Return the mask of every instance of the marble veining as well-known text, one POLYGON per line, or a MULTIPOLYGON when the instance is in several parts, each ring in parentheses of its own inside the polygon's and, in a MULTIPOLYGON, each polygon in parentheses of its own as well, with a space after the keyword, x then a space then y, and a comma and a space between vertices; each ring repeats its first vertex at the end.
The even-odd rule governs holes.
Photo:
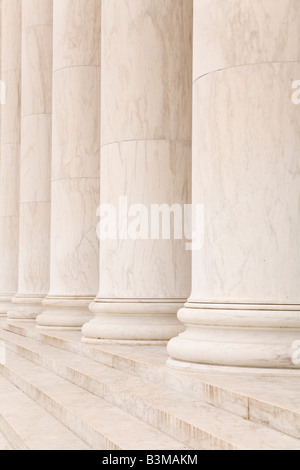
POLYGON ((232 70, 227 70, 205 77, 195 84, 194 131, 199 136, 194 139, 193 177, 194 181, 194 202, 205 204, 206 211, 205 226, 205 243, 202 252, 194 252, 193 297, 210 302, 243 302, 300 304, 300 249, 299 245, 300 233, 299 207, 300 187, 299 149, 300 143, 300 119, 299 110, 291 101, 290 85, 294 77, 300 75, 300 64, 265 64, 232 70))
MULTIPOLYGON (((183 205, 189 203, 191 198, 189 180, 191 172, 191 145, 187 143, 176 143, 148 141, 144 142, 125 142, 104 147, 102 151, 101 166, 101 176, 102 180, 100 198, 103 204, 108 202, 118 209, 120 196, 127 195, 128 208, 131 204, 143 204, 147 207, 149 215, 149 238, 151 234, 151 204, 178 204, 183 205)), ((185 240, 132 240, 102 240, 100 244, 100 269, 101 275, 99 297, 104 298, 137 298, 146 299, 187 298, 190 292, 190 252, 185 250, 185 240)), ((131 217, 129 222, 135 218, 131 217)))
POLYGON ((48 296, 43 302, 46 311, 37 318, 38 327, 79 328, 92 317, 87 306, 95 296, 98 288, 99 268, 99 244, 96 232, 97 219, 96 214, 100 195, 99 178, 100 156, 100 96, 101 80, 100 76, 101 20, 101 0, 53 0, 53 123, 52 138, 51 199, 51 249, 50 288, 48 296))
POLYGON ((20 137, 21 121, 20 116, 21 94, 21 0, 2 0, 2 38, 1 42, 2 54, 1 64, 2 68, 1 72, 2 78, 6 85, 6 104, 1 106, 1 148, 0 171, 0 290, 2 297, 11 296, 17 291, 18 283, 18 246, 19 224, 19 183, 20 137))
MULTIPOLYGON (((101 120, 101 146, 100 201, 119 208, 119 197, 126 197, 128 204, 145 204, 151 213, 151 204, 185 205, 190 202, 191 163, 192 47, 192 0, 134 0, 102 0, 101 120)), ((100 240, 99 294, 89 308, 96 317, 83 327, 84 341, 114 340, 131 341, 165 341, 181 331, 182 327, 176 317, 176 312, 190 292, 190 253, 185 250, 185 240, 155 240, 151 240, 150 231, 146 239, 134 240, 100 240)))
POLYGON ((204 75, 218 70, 251 64, 278 62, 300 61, 299 31, 300 27, 299 0, 294 0, 261 0, 257 2, 250 0, 194 0, 194 55, 193 78, 195 80, 204 75))
POLYGON ((193 253, 192 292, 188 302, 178 313, 179 320, 186 325, 186 331, 170 341, 168 348, 174 367, 197 371, 201 364, 220 366, 299 369, 297 358, 297 345, 300 338, 299 318, 300 306, 300 221, 299 216, 300 182, 299 152, 300 144, 300 120, 299 107, 292 102, 292 82, 300 76, 299 45, 300 3, 295 0, 253 2, 249 0, 242 1, 196 0, 194 4, 194 72, 193 105, 193 204, 205 204, 204 249, 193 253))
POLYGON ((54 18, 54 40, 53 44, 54 62, 54 71, 67 67, 80 66, 100 66, 101 34, 101 0, 61 0, 53 0, 54 18))
POLYGON ((192 72, 191 68, 192 54, 192 0, 134 0, 102 0, 102 109, 103 117, 101 129, 101 144, 130 140, 142 139, 191 140, 191 88, 192 72))
POLYGON ((35 1, 22 1, 22 65, 21 88, 22 96, 21 119, 20 179, 19 233, 18 282, 18 291, 8 312, 8 318, 35 318, 41 311, 41 304, 42 298, 49 291, 50 231, 50 182, 51 152, 52 72, 52 0, 42 0, 38 8, 35 1))

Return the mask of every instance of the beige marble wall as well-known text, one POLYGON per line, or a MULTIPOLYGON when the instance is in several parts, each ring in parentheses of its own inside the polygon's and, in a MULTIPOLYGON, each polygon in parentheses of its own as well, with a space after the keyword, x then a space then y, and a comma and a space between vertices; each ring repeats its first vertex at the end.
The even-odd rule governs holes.
POLYGON ((54 0, 53 19, 54 23, 53 40, 53 132, 51 224, 51 254, 50 291, 44 302, 45 312, 36 319, 38 327, 67 328, 79 328, 91 317, 87 307, 96 294, 98 286, 99 254, 96 232, 96 211, 99 204, 99 159, 100 137, 100 63, 101 31, 101 0, 54 0))
MULTIPOLYGON (((129 204, 145 204, 149 210, 151 204, 189 203, 190 194, 191 158, 192 8, 192 0, 102 0, 102 84, 101 169, 101 203, 111 203, 118 209, 119 197, 126 196, 129 204)), ((120 341, 166 341, 183 329, 176 318, 177 309, 185 302, 190 290, 190 255, 185 249, 184 241, 164 240, 100 240, 100 286, 97 298, 90 308, 96 317, 83 327, 83 340, 88 342, 113 340, 120 341)))
POLYGON ((10 306, 10 300, 17 291, 18 285, 18 265, 19 199, 19 171, 20 149, 20 112, 21 98, 20 94, 21 76, 21 0, 2 0, 2 79, 6 85, 6 104, 1 106, 1 147, 0 192, 0 313, 6 313, 10 306))
POLYGON ((169 353, 173 358, 183 361, 224 365, 266 367, 295 367, 292 362, 292 342, 300 337, 300 248, 299 244, 300 234, 299 204, 300 190, 299 156, 300 140, 300 110, 291 102, 292 82, 300 76, 300 3, 296 0, 284 0, 275 4, 269 0, 254 3, 241 0, 216 1, 196 0, 194 14, 194 121, 193 144, 193 202, 205 204, 205 241, 203 250, 193 253, 193 288, 189 303, 179 313, 179 319, 188 326, 185 333, 170 342, 169 353))
POLYGON ((22 0, 22 65, 21 148, 20 175, 20 212, 19 235, 19 261, 18 292, 13 301, 13 306, 8 313, 8 318, 34 318, 42 312, 41 302, 49 290, 50 232, 50 197, 51 165, 52 91, 52 0, 22 0))

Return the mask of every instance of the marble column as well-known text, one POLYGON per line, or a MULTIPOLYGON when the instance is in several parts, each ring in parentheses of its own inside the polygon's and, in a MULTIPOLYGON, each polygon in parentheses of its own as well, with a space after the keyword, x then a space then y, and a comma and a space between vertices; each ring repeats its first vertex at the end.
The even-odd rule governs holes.
POLYGON ((101 0, 53 0, 53 120, 51 206, 51 238, 50 291, 43 303, 45 311, 37 317, 38 328, 54 328, 79 329, 91 316, 88 309, 89 304, 97 292, 99 263, 99 252, 96 231, 97 222, 96 213, 99 202, 99 158, 100 136, 100 98, 101 0))
MULTIPOLYGON (((2 0, 0 0, 0 77, 1 81, 2 81, 2 0)), ((7 309, 5 304, 6 302, 5 296, 2 300, 0 296, 0 316, 5 316, 7 312, 7 309)), ((1 123, 2 107, 4 104, 1 99, 0 104, 0 174, 1 172, 1 123)), ((0 82, 3 84, 4 82, 0 82)), ((9 305, 8 303, 8 307, 9 309, 9 305)), ((1 180, 1 175, 0 178, 1 180)))
MULTIPOLYGON (((192 24, 192 0, 102 0, 102 66, 101 185, 101 204, 110 204, 115 208, 119 218, 122 211, 120 204, 128 205, 128 224, 134 221, 131 204, 144 204, 150 214, 150 204, 184 204, 190 202, 191 140, 192 24)), ((177 310, 186 300, 190 287, 190 254, 185 249, 184 240, 147 239, 147 233, 135 240, 127 238, 126 217, 118 226, 118 233, 115 240, 109 238, 100 240, 100 289, 97 297, 89 308, 95 317, 83 327, 83 342, 139 342, 166 341, 183 329, 176 317, 177 310)))
POLYGON ((8 319, 32 319, 42 312, 43 308, 41 304, 49 289, 50 233, 50 199, 51 167, 52 83, 52 0, 22 0, 22 76, 21 141, 20 184, 19 262, 18 293, 12 300, 13 306, 8 312, 8 319))
POLYGON ((293 80, 300 79, 300 1, 292 0, 250 2, 243 0, 195 0, 194 5, 193 202, 205 205, 205 240, 203 250, 193 253, 193 269, 192 294, 186 306, 179 311, 179 319, 187 326, 186 331, 169 343, 170 365, 198 370, 201 364, 266 368, 300 368, 292 361, 294 340, 300 340, 300 216, 299 211, 300 189, 299 151, 300 145, 300 108, 291 102, 293 80))
POLYGON ((2 79, 6 86, 6 104, 1 106, 1 142, 0 197, 0 314, 6 313, 11 306, 11 299, 16 294, 18 287, 18 251, 19 229, 19 172, 20 150, 20 110, 21 100, 20 96, 21 76, 21 0, 2 0, 2 79))

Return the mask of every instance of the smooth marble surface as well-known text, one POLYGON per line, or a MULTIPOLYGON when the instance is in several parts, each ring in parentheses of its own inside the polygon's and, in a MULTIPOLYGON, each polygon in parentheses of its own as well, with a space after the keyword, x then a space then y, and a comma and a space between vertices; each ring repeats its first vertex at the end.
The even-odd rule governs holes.
POLYGON ((0 366, 4 376, 20 389, 56 419, 61 422, 85 442, 95 449, 102 449, 129 450, 134 448, 138 450, 151 449, 184 449, 189 447, 148 424, 141 421, 129 414, 67 380, 17 355, 13 351, 8 351, 8 360, 4 366, 0 366))
POLYGON ((2 0, 2 52, 3 50, 2 59, 2 72, 5 71, 19 70, 21 62, 21 52, 22 16, 21 14, 22 0, 2 0))
POLYGON ((191 140, 191 89, 192 71, 191 67, 192 57, 192 0, 103 0, 102 5, 102 109, 103 117, 101 129, 101 145, 118 141, 144 139, 191 140))
POLYGON ((0 225, 0 255, 1 259, 0 272, 0 277, 1 295, 8 295, 12 297, 17 291, 18 283, 18 251, 19 217, 2 217, 0 225))
POLYGON ((300 55, 299 35, 300 23, 299 4, 298 0, 261 0, 257 3, 250 0, 194 0, 194 64, 193 75, 194 81, 206 74, 227 68, 263 63, 299 61, 300 55))
MULTIPOLYGON (((151 238, 151 227, 154 222, 151 218, 151 204, 178 204, 182 207, 190 202, 191 148, 191 143, 171 143, 167 141, 136 141, 104 146, 101 153, 101 192, 100 199, 103 204, 108 203, 119 209, 119 197, 127 195, 128 209, 131 204, 144 204, 148 211, 149 221, 148 233, 151 238)), ((190 292, 190 252, 185 250, 186 240, 175 240, 171 230, 171 240, 101 240, 100 247, 100 270, 101 274, 99 294, 98 298, 159 299, 186 299, 190 292)), ((135 218, 128 217, 128 227, 135 218)))
POLYGON ((96 294, 98 286, 99 266, 99 249, 96 231, 97 220, 96 213, 100 196, 99 182, 100 138, 100 92, 101 4, 100 0, 83 1, 79 0, 53 0, 53 124, 52 147, 51 202, 51 251, 50 288, 48 296, 44 301, 45 312, 37 318, 38 327, 65 328, 78 328, 91 318, 87 301, 92 299, 96 294))
POLYGON ((53 0, 53 12, 55 20, 53 33, 54 39, 53 47, 54 57, 54 71, 67 67, 80 66, 100 66, 101 34, 101 0, 61 0, 53 0))
MULTIPOLYGON (((60 379, 62 377, 116 407, 176 439, 196 449, 220 448, 255 448, 274 449, 292 447, 299 448, 299 371, 278 371, 271 374, 267 371, 239 369, 239 374, 231 375, 226 368, 215 371, 208 366, 198 373, 179 372, 166 367, 165 362, 167 356, 165 348, 161 346, 137 346, 109 345, 93 346, 80 343, 80 332, 36 331, 33 322, 9 322, 8 331, 0 330, 0 336, 7 346, 10 360, 8 367, 16 372, 13 357, 23 363, 23 380, 18 382, 23 390, 31 369, 35 387, 37 384, 35 366, 21 358, 29 360, 58 376, 53 390, 61 389, 60 400, 66 389, 60 379)), ((44 386, 38 385, 43 394, 52 392, 50 374, 47 381, 45 373, 44 386)))
MULTIPOLYGON (((2 0, 2 34, 1 43, 2 57, 1 61, 2 65, 1 76, 6 85, 6 104, 1 106, 1 148, 0 171, 0 260, 0 289, 1 297, 11 297, 16 293, 18 284, 18 245, 19 223, 19 170, 20 148, 20 124, 21 88, 21 0, 2 0)), ((7 302, 4 300, 2 311, 7 302)))
MULTIPOLYGON (((21 64, 20 62, 19 69, 7 70, 2 65, 2 79, 6 85, 6 104, 1 107, 2 111, 1 128, 1 143, 2 147, 5 145, 20 142, 20 136, 21 122, 20 118, 21 108, 21 64)), ((5 57, 4 49, 8 49, 10 48, 4 45, 4 38, 2 38, 2 43, 3 57, 5 57)))
POLYGON ((54 330, 81 330, 82 325, 92 319, 92 316, 88 308, 92 300, 92 297, 75 296, 65 296, 61 295, 56 297, 50 294, 42 301, 43 311, 36 319, 36 328, 40 330, 45 330, 49 329, 54 330))
POLYGON ((23 31, 27 28, 31 28, 35 26, 44 26, 52 24, 53 6, 53 0, 23 0, 22 23, 23 31))
POLYGON ((168 351, 179 367, 194 370, 202 364, 292 369, 300 366, 293 362, 293 342, 300 339, 299 321, 300 303, 299 289, 300 275, 300 250, 298 241, 300 236, 299 203, 300 191, 299 152, 300 121, 299 108, 292 103, 292 83, 300 74, 298 33, 300 22, 300 3, 293 0, 284 0, 275 4, 269 0, 255 3, 248 1, 196 1, 194 5, 194 82, 193 107, 193 203, 202 203, 205 208, 204 245, 202 250, 193 252, 192 293, 186 306, 178 312, 178 317, 187 327, 186 331, 169 342, 168 351))
MULTIPOLYGON (((20 142, 8 144, 2 144, 1 161, 0 184, 0 217, 19 217, 19 167, 20 142)), ((5 118, 4 112, 2 115, 2 122, 5 118)))
MULTIPOLYGON (((101 133, 101 169, 100 198, 101 204, 110 204, 118 210, 120 197, 127 197, 128 206, 134 204, 144 204, 151 213, 151 204, 188 204, 190 200, 191 158, 192 50, 192 1, 104 0, 102 4, 101 133)), ((139 240, 122 240, 117 233, 117 239, 100 240, 100 283, 98 296, 90 308, 96 319, 83 327, 84 341, 110 340, 133 341, 167 340, 182 329, 176 318, 176 309, 185 302, 190 290, 190 253, 185 250, 185 240, 158 240, 152 240, 150 230, 139 240), (169 312, 162 313, 164 302, 169 304, 169 312)))
MULTIPOLYGON (((34 114, 43 114, 47 113, 51 114, 52 110, 52 41, 53 37, 52 32, 52 16, 44 19, 47 23, 36 24, 30 25, 28 20, 26 27, 23 20, 22 47, 22 116, 34 114)), ((52 0, 47 0, 45 7, 51 13, 50 5, 52 4, 52 0)), ((26 8, 26 1, 23 5, 23 13, 26 8)))
POLYGON ((300 75, 300 63, 252 65, 246 68, 224 71, 205 77, 195 84, 194 130, 195 134, 193 153, 194 202, 205 204, 205 243, 202 251, 193 253, 193 290, 191 298, 204 302, 282 304, 300 304, 300 248, 299 244, 300 232, 299 206, 300 188, 299 154, 300 138, 300 119, 299 110, 291 101, 290 85, 294 77, 300 75))
POLYGON ((4 436, 2 432, 1 431, 0 438, 0 450, 8 451, 9 450, 13 450, 13 448, 10 444, 8 440, 4 436))
MULTIPOLYGON (((0 35, 1 39, 0 52, 0 75, 2 80, 2 0, 0 2, 0 35)), ((1 122, 2 112, 1 108, 2 106, 0 104, 0 138, 1 138, 1 132, 2 127, 1 122)), ((0 150, 1 148, 1 140, 0 141, 0 150)), ((1 165, 0 167, 1 169, 1 165)))
POLYGON ((11 307, 11 305, 12 295, 0 295, 0 314, 4 319, 6 316, 7 312, 11 307))
POLYGON ((99 156, 100 140, 100 66, 73 66, 55 72, 53 95, 54 116, 53 123, 53 148, 52 181, 71 178, 99 178, 99 172, 100 160, 99 156))
POLYGON ((90 306, 90 310, 96 317, 83 326, 82 331, 83 336, 82 341, 86 343, 99 344, 111 344, 118 343, 122 344, 151 345, 156 343, 165 344, 172 337, 176 336, 179 332, 184 330, 184 326, 180 324, 175 314, 184 302, 179 299, 151 299, 147 300, 135 299, 129 299, 103 300, 98 298, 90 306))
POLYGON ((300 63, 250 65, 246 68, 230 69, 204 77, 195 83, 194 92, 194 158, 193 167, 194 189, 194 202, 205 203, 205 242, 202 252, 193 252, 193 288, 189 304, 177 314, 179 319, 188 326, 185 332, 170 342, 168 349, 170 356, 184 362, 254 367, 300 368, 292 362, 293 351, 292 343, 300 339, 300 331, 298 317, 300 310, 299 284, 300 280, 300 252, 298 240, 300 236, 299 205, 300 178, 298 153, 300 121, 297 107, 291 103, 289 85, 300 72, 300 63), (208 325, 209 312, 212 316, 208 325), (240 304, 239 310, 234 304, 240 304))
POLYGON ((35 202, 29 203, 21 204, 20 211, 20 242, 19 265, 19 283, 18 292, 24 294, 26 293, 30 295, 36 294, 41 295, 46 295, 49 290, 50 254, 50 202, 35 202))
POLYGON ((31 0, 24 0, 22 4, 22 89, 20 179, 20 196, 19 247, 18 292, 8 313, 8 318, 34 318, 42 312, 41 303, 49 288, 50 250, 50 211, 51 149, 52 77, 52 0, 42 1, 36 10, 37 4, 31 0))
POLYGON ((89 446, 57 420, 39 405, 6 379, 1 376, 0 381, 1 386, 0 427, 4 433, 9 439, 15 450, 91 450, 89 446))
POLYGON ((51 293, 56 295, 93 296, 98 289, 98 269, 99 265, 98 244, 96 233, 96 211, 99 195, 99 178, 77 178, 79 179, 60 180, 52 183, 52 208, 51 257, 51 293))
POLYGON ((34 294, 28 295, 26 291, 25 294, 18 294, 13 297, 11 304, 7 311, 7 318, 12 321, 19 320, 25 320, 23 321, 33 320, 40 314, 41 314, 43 310, 42 303, 43 296, 36 296, 32 295, 34 294))
POLYGON ((52 118, 51 114, 40 114, 22 117, 22 136, 20 178, 20 203, 31 203, 36 202, 45 203, 50 202, 51 182, 51 171, 52 125, 52 118))

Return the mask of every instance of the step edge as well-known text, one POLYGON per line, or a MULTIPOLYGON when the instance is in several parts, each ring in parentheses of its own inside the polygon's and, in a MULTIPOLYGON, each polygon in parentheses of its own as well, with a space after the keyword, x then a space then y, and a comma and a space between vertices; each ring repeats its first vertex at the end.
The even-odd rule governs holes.
MULTIPOLYGON (((239 444, 234 443, 227 440, 227 438, 221 437, 211 431, 208 432, 202 429, 198 430, 207 436, 202 438, 203 440, 208 439, 206 438, 212 439, 215 441, 219 441, 223 445, 230 446, 235 449, 242 449, 243 447, 239 444)), ((50 403, 54 402, 59 403, 49 395, 42 391, 36 386, 30 383, 27 378, 21 377, 22 381, 28 384, 36 390, 37 390, 44 395, 43 396, 50 400, 50 403)), ((6 366, 6 369, 10 371, 13 375, 13 376, 17 376, 17 374, 20 378, 20 374, 14 370, 6 366)), ((66 408, 63 404, 59 404, 60 407, 65 409, 66 408)), ((73 430, 75 429, 72 429, 75 434, 77 435, 79 434, 73 430)), ((106 436, 104 437, 111 440, 111 439, 106 436)), ((70 412, 74 414, 74 410, 70 412)), ((61 421, 58 416, 55 418, 59 419, 61 421)), ((294 440, 296 438, 290 437, 294 440)), ((10 380, 9 376, 7 380, 10 380)), ((275 434, 278 431, 274 431, 275 434)), ((27 393, 25 390, 23 392, 27 393)), ((100 432, 96 430, 96 432, 98 432, 99 433, 100 432)), ((14 377, 15 381, 16 377, 14 377)), ((277 434, 281 434, 283 433, 279 433, 277 434)), ((289 439, 289 436, 285 436, 288 437, 289 439)), ((32 395, 31 398, 33 398, 32 395)), ((48 408, 47 411, 49 411, 48 408)), ((80 434, 79 437, 81 437, 80 434)), ((177 441, 178 443, 178 438, 177 441)))
MULTIPOLYGON (((224 412, 229 413, 244 419, 248 421, 282 434, 288 437, 295 439, 299 439, 298 435, 292 433, 286 429, 280 428, 278 423, 277 427, 269 425, 265 422, 260 420, 253 417, 247 419, 244 415, 239 414, 227 409, 222 406, 214 404, 205 400, 198 400, 203 402, 206 405, 211 406, 224 412)), ((264 406, 271 407, 275 407, 278 411, 291 414, 291 416, 299 416, 295 410, 291 410, 287 408, 281 407, 278 404, 270 403, 252 397, 248 397, 248 413, 251 408, 256 402, 264 406)), ((70 370, 82 375, 94 381, 99 382, 97 378, 85 375, 82 371, 79 371, 71 366, 62 361, 61 362, 62 365, 70 370)), ((99 398, 106 399, 101 395, 95 394, 94 392, 88 389, 77 382, 72 382, 76 385, 99 397, 99 398)), ((150 384, 162 387, 164 387, 160 384, 150 382, 143 378, 139 376, 137 376, 140 380, 150 384)), ((17 347, 20 347, 32 353, 42 355, 40 352, 33 351, 29 349, 22 345, 17 345, 17 347)), ((117 369, 121 372, 129 376, 133 374, 129 374, 124 371, 117 369)), ((60 374, 65 380, 71 381, 69 377, 65 377, 60 374)), ((212 386, 218 390, 224 391, 219 387, 212 386)), ((174 438, 179 439, 176 437, 172 434, 167 434, 174 438)), ((139 416, 134 415, 140 420, 144 420, 139 416)), ((43 365, 38 362, 39 367, 43 367, 43 365)), ((182 393, 173 390, 172 391, 176 393, 180 394, 182 393)), ((211 385, 204 383, 204 386, 207 385, 211 387, 211 385)), ((128 409, 124 409, 125 412, 128 413, 128 409)), ((106 367, 111 367, 104 364, 102 364, 106 367)), ((35 340, 35 341, 39 342, 43 344, 41 341, 35 340)), ((54 348, 56 347, 46 344, 49 346, 54 348)), ((163 412, 166 412, 166 410, 159 410, 163 412)), ((70 351, 66 351, 75 354, 77 354, 70 351)), ((152 426, 154 424, 149 423, 147 423, 152 426)), ((191 425, 190 423, 186 422, 186 424, 191 425)), ((28 360, 32 360, 27 357, 26 358, 28 360)), ((47 370, 50 370, 48 365, 47 370)), ((50 371, 54 372, 52 368, 50 371)), ((56 359, 50 359, 51 361, 56 359)), ((119 406, 113 403, 115 406, 119 406)), ((135 377, 137 375, 132 375, 135 377)), ((271 416, 271 411, 269 413, 271 416)), ((90 359, 85 357, 86 359, 90 359)))

